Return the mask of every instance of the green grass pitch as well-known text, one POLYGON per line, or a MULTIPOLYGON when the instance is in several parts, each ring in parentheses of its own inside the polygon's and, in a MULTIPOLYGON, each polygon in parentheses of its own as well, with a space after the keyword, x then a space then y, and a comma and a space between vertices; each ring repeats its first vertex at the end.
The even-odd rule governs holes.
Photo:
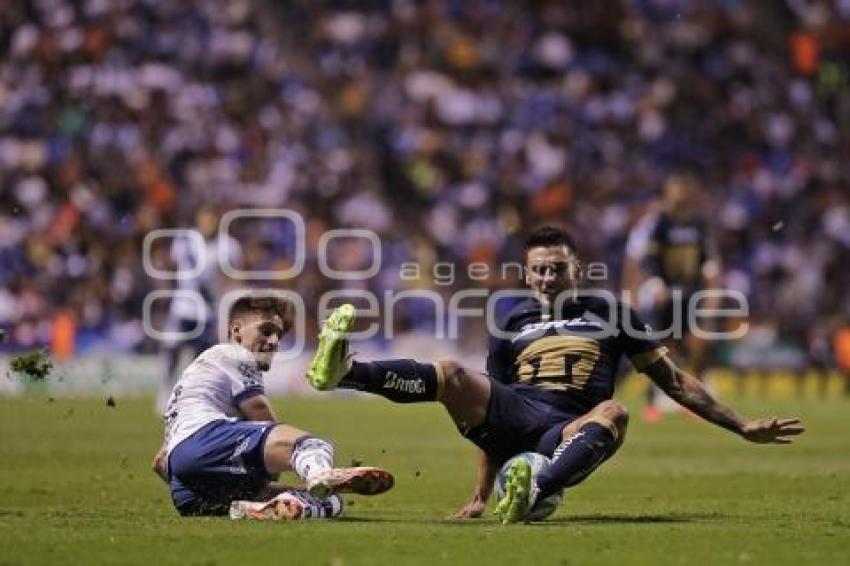
POLYGON ((474 475, 472 447, 459 437, 439 406, 400 406, 381 401, 339 398, 275 400, 276 408, 286 421, 335 440, 340 465, 356 460, 393 469, 397 476, 397 487, 384 497, 351 498, 344 520, 284 524, 235 522, 225 518, 180 519, 172 509, 166 488, 148 469, 150 457, 159 444, 160 428, 149 400, 117 400, 117 406, 109 408, 103 399, 0 398, 0 564, 334 564, 573 564, 790 564, 846 564, 850 553, 850 423, 847 400, 732 402, 748 414, 800 414, 809 430, 792 446, 755 446, 711 426, 675 415, 651 426, 634 418, 622 451, 582 485, 568 492, 563 505, 553 519, 541 524, 500 526, 492 516, 472 522, 446 518, 468 498, 474 475))

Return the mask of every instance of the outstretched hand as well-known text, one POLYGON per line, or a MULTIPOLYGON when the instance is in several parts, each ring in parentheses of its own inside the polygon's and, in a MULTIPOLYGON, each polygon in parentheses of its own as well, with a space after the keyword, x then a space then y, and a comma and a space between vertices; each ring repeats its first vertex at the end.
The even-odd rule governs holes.
POLYGON ((166 471, 166 452, 163 448, 156 453, 154 457, 151 465, 152 469, 161 479, 167 483, 169 482, 166 471))
POLYGON ((454 514, 452 517, 458 519, 463 519, 478 518, 482 516, 486 507, 486 503, 477 498, 475 498, 454 514))
POLYGON ((756 443, 766 444, 764 443, 790 444, 792 441, 791 437, 798 435, 806 431, 799 419, 793 418, 785 419, 773 418, 760 419, 748 422, 744 425, 741 435, 747 440, 756 443))

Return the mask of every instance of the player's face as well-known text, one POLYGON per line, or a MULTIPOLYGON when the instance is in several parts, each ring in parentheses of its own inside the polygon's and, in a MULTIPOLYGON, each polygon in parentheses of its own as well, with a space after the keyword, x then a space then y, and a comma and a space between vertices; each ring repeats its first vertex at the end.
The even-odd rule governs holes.
POLYGON ((259 313, 246 314, 231 326, 231 335, 233 340, 252 352, 261 371, 268 371, 274 354, 278 349, 281 340, 285 332, 282 318, 278 314, 271 315, 259 313))
POLYGON ((665 183, 664 192, 664 203, 665 207, 669 213, 675 216, 687 216, 693 212, 696 206, 696 192, 692 182, 688 180, 677 177, 673 177, 665 183))
POLYGON ((568 247, 563 246, 534 247, 528 251, 525 269, 525 281, 534 292, 537 299, 543 304, 554 305, 557 297, 561 292, 574 290, 580 273, 580 266, 578 260, 568 247))

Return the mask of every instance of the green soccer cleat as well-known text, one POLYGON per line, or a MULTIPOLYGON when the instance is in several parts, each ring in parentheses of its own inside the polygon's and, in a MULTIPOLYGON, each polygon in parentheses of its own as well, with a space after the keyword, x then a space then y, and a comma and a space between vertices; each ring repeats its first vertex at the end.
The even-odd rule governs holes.
POLYGON ((531 464, 525 458, 516 458, 511 464, 506 473, 504 496, 498 503, 495 512, 501 519, 502 524, 516 523, 524 520, 534 505, 538 491, 537 487, 532 476, 531 464))
POLYGON ((356 312, 355 308, 349 304, 343 304, 335 309, 324 323, 319 334, 319 346, 308 371, 307 378, 311 385, 318 390, 329 390, 335 388, 351 368, 352 360, 348 353, 348 342, 347 337, 354 324, 356 312))

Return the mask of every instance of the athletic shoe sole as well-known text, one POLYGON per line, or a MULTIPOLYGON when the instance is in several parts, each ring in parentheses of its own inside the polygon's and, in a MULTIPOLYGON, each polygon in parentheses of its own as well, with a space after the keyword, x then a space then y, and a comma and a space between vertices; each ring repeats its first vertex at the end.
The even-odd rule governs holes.
POLYGON ((521 522, 527 514, 530 506, 529 501, 531 490, 531 467, 528 461, 522 458, 516 458, 506 472, 505 489, 505 494, 497 506, 496 512, 504 524, 521 522))
POLYGON ((394 477, 389 471, 372 467, 354 467, 333 469, 321 473, 309 482, 308 491, 314 497, 323 498, 335 493, 350 493, 369 496, 383 493, 391 489, 394 484, 394 477))
POLYGON ((230 506, 229 514, 231 519, 242 519, 272 521, 288 521, 310 519, 333 518, 339 516, 342 512, 344 503, 341 498, 334 495, 325 499, 311 498, 306 492, 284 492, 266 502, 242 501, 233 501, 230 506))
POLYGON ((244 519, 268 521, 287 521, 298 520, 302 518, 304 514, 304 504, 294 498, 280 498, 269 502, 235 501, 231 503, 229 514, 231 519, 244 519))
POLYGON ((347 359, 347 337, 354 325, 356 311, 352 305, 344 304, 334 310, 324 323, 319 335, 319 344, 307 375, 308 380, 315 389, 322 390, 329 390, 335 388, 351 367, 347 359))

